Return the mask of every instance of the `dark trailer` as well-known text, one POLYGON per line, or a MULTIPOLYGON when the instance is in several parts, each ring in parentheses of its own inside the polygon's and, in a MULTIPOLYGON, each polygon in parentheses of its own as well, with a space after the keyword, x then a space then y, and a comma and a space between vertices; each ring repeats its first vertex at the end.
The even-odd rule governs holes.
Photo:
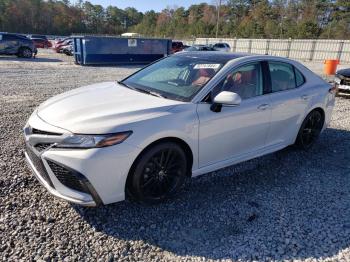
POLYGON ((109 37, 85 36, 73 36, 74 44, 74 55, 76 64, 85 65, 112 64, 147 64, 170 54, 171 50, 172 41, 168 39, 140 38, 109 37))

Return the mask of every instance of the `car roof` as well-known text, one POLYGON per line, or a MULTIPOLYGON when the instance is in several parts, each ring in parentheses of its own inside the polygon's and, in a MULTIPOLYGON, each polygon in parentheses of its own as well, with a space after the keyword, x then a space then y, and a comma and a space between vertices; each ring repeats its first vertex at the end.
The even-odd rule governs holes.
POLYGON ((12 33, 0 33, 0 34, 5 35, 19 37, 19 38, 29 40, 26 36, 20 34, 12 33))
POLYGON ((246 56, 251 56, 251 54, 245 53, 232 53, 216 51, 207 52, 196 51, 192 51, 188 52, 179 52, 173 55, 176 56, 192 58, 199 58, 210 61, 220 63, 226 63, 231 60, 246 56))

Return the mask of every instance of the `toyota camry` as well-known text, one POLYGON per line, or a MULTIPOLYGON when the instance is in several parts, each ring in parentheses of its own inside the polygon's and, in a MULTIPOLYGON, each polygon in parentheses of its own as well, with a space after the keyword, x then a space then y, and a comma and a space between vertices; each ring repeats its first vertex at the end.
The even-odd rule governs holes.
POLYGON ((181 52, 156 62, 117 82, 105 82, 75 89, 48 99, 33 112, 24 128, 26 147, 25 157, 34 174, 42 185, 52 194, 68 201, 87 206, 94 206, 121 201, 126 198, 145 203, 159 202, 179 192, 186 178, 197 176, 282 149, 290 145, 296 145, 305 150, 309 149, 329 123, 334 103, 334 88, 300 63, 289 59, 271 56, 216 52, 181 52))

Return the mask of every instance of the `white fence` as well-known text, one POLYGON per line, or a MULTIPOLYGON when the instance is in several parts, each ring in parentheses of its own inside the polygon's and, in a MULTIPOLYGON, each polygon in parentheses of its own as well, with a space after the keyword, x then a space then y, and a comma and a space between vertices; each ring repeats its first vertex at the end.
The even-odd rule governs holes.
POLYGON ((188 44, 212 44, 220 42, 228 43, 231 47, 231 51, 236 52, 243 52, 259 54, 266 54, 286 57, 300 60, 311 61, 321 61, 327 59, 338 59, 343 63, 350 63, 350 40, 322 40, 276 39, 234 39, 198 38, 192 41, 187 41, 188 44))

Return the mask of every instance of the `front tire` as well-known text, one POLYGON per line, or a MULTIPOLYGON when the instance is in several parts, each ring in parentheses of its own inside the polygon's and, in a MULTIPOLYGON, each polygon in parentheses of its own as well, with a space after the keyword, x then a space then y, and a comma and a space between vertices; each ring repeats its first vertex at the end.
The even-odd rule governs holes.
POLYGON ((301 126, 297 137, 296 144, 299 148, 306 150, 309 150, 313 145, 318 138, 322 130, 324 123, 324 118, 322 114, 317 110, 312 110, 306 117, 303 122, 301 126))
POLYGON ((166 143, 157 144, 148 149, 140 155, 136 161, 129 175, 127 189, 132 198, 140 202, 151 203, 158 203, 172 196, 179 191, 183 184, 187 175, 188 165, 188 161, 185 152, 178 144, 171 142, 164 142, 166 143))

